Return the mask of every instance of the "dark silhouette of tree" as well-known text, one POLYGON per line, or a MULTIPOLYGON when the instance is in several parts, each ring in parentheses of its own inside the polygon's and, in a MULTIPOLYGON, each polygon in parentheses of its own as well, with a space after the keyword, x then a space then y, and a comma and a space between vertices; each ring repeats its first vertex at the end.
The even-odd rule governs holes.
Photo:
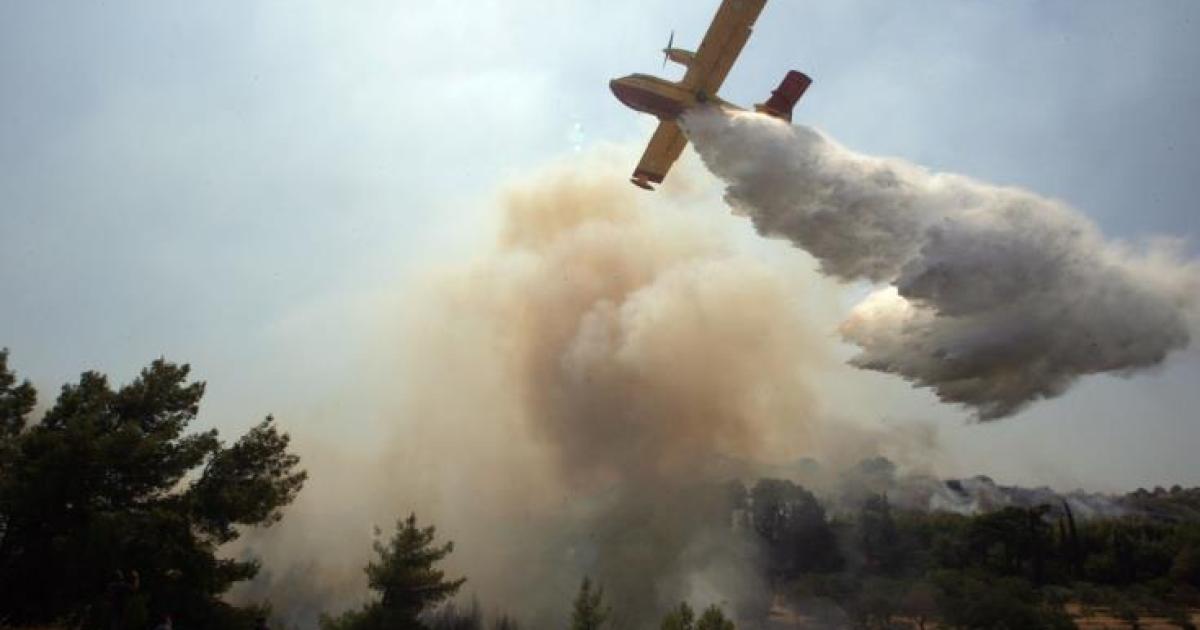
POLYGON ((26 418, 36 404, 36 391, 27 380, 18 384, 16 376, 8 367, 8 349, 0 349, 0 444, 11 440, 23 430, 26 422, 26 418))
POLYGON ((667 614, 663 619, 660 625, 660 630, 736 630, 734 623, 726 617, 721 609, 715 605, 710 605, 697 619, 693 610, 686 602, 681 602, 679 607, 667 614))
MULTIPOLYGON (((17 439, 24 428, 28 417, 36 403, 36 391, 28 381, 18 383, 16 375, 8 366, 8 350, 3 348, 0 352, 0 488, 2 488, 14 461, 14 450, 17 439)), ((0 559, 3 559, 3 551, 6 547, 5 541, 10 528, 11 510, 7 510, 0 503, 0 559)))
POLYGON ((483 614, 478 599, 473 598, 467 607, 459 607, 453 602, 447 602, 435 611, 428 615, 427 626, 432 630, 484 630, 483 614))
POLYGON ((222 442, 215 430, 191 434, 186 431, 198 412, 205 384, 188 382, 189 368, 159 359, 143 370, 133 382, 115 390, 102 373, 85 372, 77 383, 64 386, 56 402, 39 421, 25 429, 35 396, 28 383, 17 386, 5 360, 0 365, 0 414, 6 451, 0 474, 0 607, 14 624, 70 619, 95 626, 104 615, 107 589, 119 571, 140 573, 139 596, 156 610, 168 610, 192 628, 238 627, 253 622, 218 598, 234 583, 256 575, 257 563, 217 557, 218 547, 237 538, 239 526, 267 526, 279 520, 282 508, 294 499, 307 477, 288 450, 289 436, 279 433, 270 416, 229 447, 222 442))
POLYGON ((586 576, 582 582, 578 593, 573 603, 570 630, 598 630, 606 624, 610 614, 610 610, 603 600, 603 588, 599 587, 594 588, 590 579, 586 576))
MULTIPOLYGON (((414 513, 406 518, 398 521, 395 533, 386 544, 377 539, 373 546, 377 559, 369 563, 365 569, 370 589, 378 593, 378 599, 365 605, 362 609, 347 612, 336 618, 323 617, 320 624, 323 630, 404 630, 429 628, 421 617, 434 611, 435 607, 454 595, 465 582, 465 578, 447 580, 444 572, 434 566, 453 551, 453 541, 439 546, 434 544, 436 530, 435 526, 419 527, 414 513)), ((473 613, 469 613, 469 624, 478 621, 473 613)))
POLYGON ((1171 578, 1177 582, 1190 585, 1200 589, 1200 547, 1193 543, 1188 543, 1180 549, 1173 559, 1169 574, 1171 578))
POLYGON ((1040 586, 1045 582, 1046 549, 1048 544, 1049 528, 1044 518, 1047 508, 1043 506, 1038 508, 1030 508, 1026 510, 1026 536, 1024 540, 1026 553, 1030 559, 1030 576, 1035 585, 1040 586))
POLYGON ((710 605, 699 618, 696 625, 696 630, 736 630, 736 627, 732 621, 726 618, 720 608, 715 605, 710 605))
POLYGON ((695 630, 695 615, 693 609, 685 602, 681 602, 680 606, 668 613, 663 619, 660 625, 660 630, 695 630))
POLYGON ((975 517, 969 525, 967 535, 968 545, 977 564, 1001 574, 1014 575, 1026 575, 1033 581, 1040 584, 1044 577, 1045 554, 1050 538, 1050 527, 1044 517, 1048 506, 1039 506, 1031 508, 1006 507, 1000 510, 975 517))
POLYGON ((824 509, 811 492, 787 480, 763 479, 756 483, 751 493, 751 515, 754 528, 767 547, 771 575, 775 579, 788 579, 805 572, 833 571, 841 567, 842 559, 837 548, 836 537, 826 518, 824 509))
POLYGON ((1064 511, 1066 521, 1065 526, 1060 522, 1061 533, 1065 543, 1065 554, 1069 574, 1072 579, 1078 579, 1082 574, 1082 561, 1080 555, 1080 548, 1078 532, 1072 509, 1067 501, 1063 500, 1061 504, 1064 511))
POLYGON ((900 570, 904 564, 904 549, 886 495, 872 495, 864 503, 859 513, 858 524, 859 542, 867 570, 891 574, 900 570))

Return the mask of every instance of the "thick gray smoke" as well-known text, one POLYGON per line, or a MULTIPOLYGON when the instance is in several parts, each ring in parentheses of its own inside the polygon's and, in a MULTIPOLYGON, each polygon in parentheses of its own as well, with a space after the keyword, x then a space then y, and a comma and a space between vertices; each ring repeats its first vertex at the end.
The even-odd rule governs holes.
POLYGON ((263 560, 260 578, 233 594, 241 602, 268 600, 288 627, 313 630, 318 612, 339 613, 369 598, 363 567, 371 558, 372 526, 385 530, 411 510, 457 546, 443 565, 450 576, 467 576, 462 598, 477 596, 489 616, 505 611, 530 628, 562 627, 583 575, 604 585, 617 628, 656 628, 664 612, 686 599, 698 608, 717 603, 748 628, 765 617, 771 596, 751 532, 734 527, 727 481, 790 476, 790 463, 806 455, 837 469, 882 453, 909 470, 932 471, 939 452, 930 426, 881 427, 875 406, 839 392, 855 388, 856 371, 840 364, 831 331, 840 319, 839 286, 816 275, 801 251, 753 237, 720 199, 700 165, 685 158, 659 193, 649 195, 627 184, 624 174, 631 155, 596 150, 514 182, 486 203, 473 223, 482 242, 437 261, 423 259, 401 291, 386 291, 359 306, 366 345, 354 387, 320 406, 314 420, 348 419, 334 444, 325 433, 296 437, 312 478, 282 523, 266 531, 248 533, 237 553, 263 560))
MULTIPOLYGON (((438 276, 407 342, 414 354, 408 370, 412 387, 401 415, 414 425, 401 431, 414 448, 403 450, 396 462, 438 481, 440 492, 427 511, 460 546, 463 570, 486 598, 520 604, 514 612, 542 627, 559 626, 581 577, 588 574, 605 586, 613 601, 616 627, 653 626, 662 611, 682 599, 741 606, 747 595, 765 593, 748 550, 725 526, 722 477, 709 471, 724 456, 759 458, 781 448, 794 451, 812 448, 820 428, 806 375, 821 368, 828 345, 798 307, 796 292, 804 290, 785 273, 735 250, 721 229, 704 221, 684 199, 645 196, 599 163, 595 167, 551 170, 504 196, 500 243, 473 266, 438 276), (798 441, 770 443, 782 430, 798 441)), ((397 501, 421 501, 418 488, 397 501)))
POLYGON ((843 336, 862 350, 852 361, 859 367, 898 374, 919 386, 932 388, 941 400, 970 406, 983 421, 1011 415, 1036 399, 1059 396, 1081 375, 1109 372, 1122 375, 1160 364, 1170 352, 1188 346, 1200 285, 1196 264, 1183 262, 1167 243, 1136 249, 1105 240, 1093 223, 1066 205, 1017 188, 992 186, 958 175, 932 173, 902 160, 870 157, 854 153, 809 127, 789 125, 765 116, 704 108, 687 114, 684 127, 707 167, 727 184, 726 201, 750 218, 760 234, 785 238, 816 257, 824 273, 845 281, 861 280, 888 284, 864 300, 840 327, 843 336))
POLYGON ((812 273, 793 273, 804 261, 784 250, 792 265, 775 265, 736 243, 724 205, 690 180, 685 165, 660 194, 647 195, 624 182, 624 159, 578 156, 569 166, 543 170, 500 197, 495 214, 500 232, 495 244, 437 270, 422 269, 422 284, 406 287, 397 326, 396 309, 380 308, 391 316, 363 368, 380 382, 367 393, 395 441, 382 446, 377 466, 365 457, 329 457, 284 523, 254 547, 271 571, 247 597, 270 597, 297 623, 311 624, 315 609, 337 613, 367 596, 361 568, 368 561, 370 524, 384 526, 411 510, 457 546, 444 565, 449 574, 469 577, 463 596, 478 595, 486 608, 501 607, 530 627, 562 627, 583 575, 602 584, 613 606, 615 628, 655 627, 664 612, 685 598, 700 607, 715 603, 741 618, 763 617, 768 600, 751 539, 731 528, 726 480, 747 473, 751 463, 852 450, 873 435, 844 422, 822 419, 816 382, 836 366, 827 332, 836 320, 817 319, 808 304, 832 302, 812 273))

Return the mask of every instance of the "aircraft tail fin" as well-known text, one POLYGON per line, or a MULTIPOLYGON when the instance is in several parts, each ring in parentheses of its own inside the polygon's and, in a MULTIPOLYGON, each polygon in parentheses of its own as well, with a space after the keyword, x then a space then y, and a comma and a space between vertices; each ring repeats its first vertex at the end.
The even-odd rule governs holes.
POLYGON ((756 111, 791 122, 793 107, 812 82, 808 76, 798 71, 792 70, 787 73, 777 89, 772 91, 772 95, 766 102, 755 105, 756 111))

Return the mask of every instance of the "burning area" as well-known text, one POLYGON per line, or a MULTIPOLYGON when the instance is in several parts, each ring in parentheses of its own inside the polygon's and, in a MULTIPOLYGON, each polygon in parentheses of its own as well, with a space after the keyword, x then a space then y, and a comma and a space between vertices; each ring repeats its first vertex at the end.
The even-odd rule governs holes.
MULTIPOLYGON (((975 517, 1016 510, 1053 525, 1059 519, 1119 518, 1135 513, 1111 496, 998 486, 985 477, 946 482, 936 476, 937 436, 886 429, 851 408, 832 413, 822 405, 822 377, 835 366, 835 330, 861 350, 852 365, 897 374, 989 420, 1011 415, 1038 398, 1059 395, 1081 375, 1149 368, 1188 344, 1195 305, 1196 267, 1162 244, 1136 250, 1106 241, 1089 221, 1061 203, 951 175, 934 175, 903 161, 857 156, 810 128, 789 126, 764 116, 702 110, 689 115, 685 125, 704 163, 727 184, 725 199, 763 235, 784 238, 815 257, 821 273, 813 274, 797 254, 780 262, 740 240, 721 206, 707 206, 702 174, 685 170, 654 197, 628 187, 604 156, 583 156, 512 185, 499 197, 500 225, 494 246, 469 263, 432 271, 410 296, 400 336, 405 385, 384 384, 397 438, 371 477, 381 479, 368 504, 410 506, 459 544, 446 566, 470 577, 469 592, 518 613, 532 627, 550 627, 565 617, 576 585, 586 576, 606 587, 616 628, 654 627, 662 612, 680 601, 723 606, 745 627, 759 627, 779 605, 780 585, 812 571, 856 576, 876 563, 854 538, 863 509, 975 517), (882 284, 842 322, 806 304, 837 301, 837 281, 882 284), (769 505, 801 515, 797 531, 782 535, 763 523, 769 505), (821 562, 778 558, 815 553, 814 540, 832 553, 821 562), (780 543, 776 536, 798 536, 809 541, 780 543), (878 454, 900 457, 900 470, 878 454)), ((829 612, 832 626, 860 604, 811 592, 798 600, 829 612)), ((340 593, 364 586, 342 567, 340 593)))

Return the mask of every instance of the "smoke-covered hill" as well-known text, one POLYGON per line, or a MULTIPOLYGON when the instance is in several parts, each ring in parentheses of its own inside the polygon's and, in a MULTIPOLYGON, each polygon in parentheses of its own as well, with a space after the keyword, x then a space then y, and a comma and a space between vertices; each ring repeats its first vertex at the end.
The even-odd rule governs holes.
MULTIPOLYGON (((1109 494, 1078 489, 1066 491, 1056 490, 1046 486, 1030 487, 1002 484, 985 475, 954 479, 942 479, 930 475, 905 473, 886 457, 872 457, 842 471, 832 471, 815 460, 806 458, 785 466, 753 467, 755 475, 788 479, 812 489, 833 514, 854 514, 869 497, 884 494, 896 509, 927 512, 949 512, 967 515, 983 514, 1009 507, 1028 508, 1048 505, 1048 516, 1063 516, 1068 507, 1074 517, 1083 520, 1124 517, 1142 517, 1162 523, 1200 522, 1200 488, 1183 488, 1177 485, 1170 488, 1140 489, 1124 494, 1109 494)), ((737 464, 727 463, 727 468, 734 469, 737 464)))

